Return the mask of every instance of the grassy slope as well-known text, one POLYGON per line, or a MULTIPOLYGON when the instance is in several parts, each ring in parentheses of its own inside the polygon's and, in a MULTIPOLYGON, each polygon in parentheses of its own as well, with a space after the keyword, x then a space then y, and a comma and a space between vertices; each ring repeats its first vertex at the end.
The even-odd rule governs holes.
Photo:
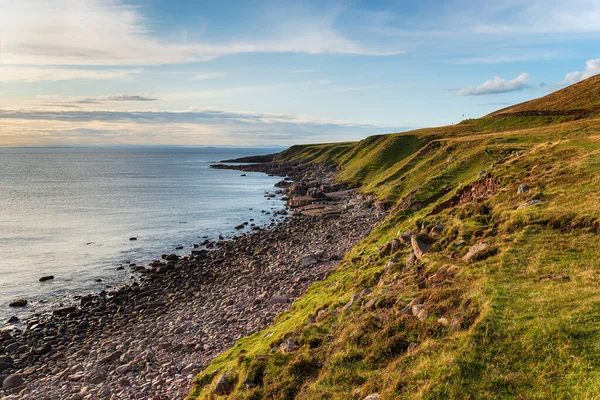
POLYGON ((213 398, 210 388, 221 374, 231 370, 237 387, 231 399, 348 399, 357 390, 357 399, 377 391, 385 398, 492 398, 595 398, 600 392, 600 244, 597 233, 600 223, 600 120, 588 119, 568 122, 534 117, 496 117, 468 121, 454 126, 372 137, 363 142, 293 147, 282 154, 283 158, 335 163, 340 169, 340 178, 395 205, 389 217, 343 259, 341 266, 326 280, 316 284, 269 328, 241 340, 230 350, 217 358, 197 379, 190 398, 213 398), (399 261, 380 256, 379 247, 407 229, 418 231, 423 221, 446 223, 446 227, 418 268, 405 268, 404 260, 409 248, 401 250, 399 261), (478 200, 456 204, 455 198, 486 182, 494 182, 497 190, 478 200), (493 247, 481 260, 466 264, 460 258, 472 244, 487 242, 493 247), (423 322, 401 309, 414 297, 427 304, 429 315, 423 322), (291 336, 302 346, 290 355, 269 350, 291 336), (339 311, 352 295, 368 287, 374 290, 346 311, 339 311), (529 199, 541 199, 540 206, 518 208, 529 199), (455 330, 440 322, 441 317, 459 322, 455 330), (522 182, 532 189, 524 194, 517 194, 517 188, 522 182), (249 391, 242 382, 248 379, 259 384, 249 391), (377 297, 376 305, 368 310, 364 303, 377 297), (417 349, 407 352, 408 343, 418 343, 417 349), (315 324, 307 323, 322 310, 315 324), (254 357, 268 353, 266 360, 254 357))

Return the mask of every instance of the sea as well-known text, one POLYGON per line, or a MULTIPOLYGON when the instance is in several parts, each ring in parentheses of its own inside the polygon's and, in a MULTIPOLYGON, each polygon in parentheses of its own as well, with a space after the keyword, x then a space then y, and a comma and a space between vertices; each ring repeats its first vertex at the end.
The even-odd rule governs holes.
POLYGON ((229 238, 240 233, 234 227, 244 222, 265 226, 273 221, 273 213, 285 206, 280 197, 270 198, 265 196, 281 178, 259 173, 245 172, 209 168, 211 164, 226 159, 276 152, 282 149, 246 148, 151 148, 0 148, 0 328, 12 315, 24 319, 34 313, 46 312, 52 308, 71 304, 78 295, 93 293, 131 282, 135 277, 129 264, 145 265, 164 254, 189 254, 193 245, 206 239, 229 238), (26 308, 9 307, 9 303, 17 299, 25 299, 29 302, 26 308), (54 280, 39 282, 40 277, 54 275, 54 280))

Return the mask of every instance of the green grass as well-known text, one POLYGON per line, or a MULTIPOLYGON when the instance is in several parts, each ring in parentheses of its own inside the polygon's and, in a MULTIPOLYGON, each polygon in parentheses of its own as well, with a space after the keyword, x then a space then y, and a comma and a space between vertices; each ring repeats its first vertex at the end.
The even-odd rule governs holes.
POLYGON ((392 204, 392 212, 367 238, 346 255, 340 266, 324 281, 315 284, 288 311, 279 316, 271 327, 241 340, 232 348, 215 359, 197 378, 189 399, 211 399, 211 387, 224 372, 233 371, 238 379, 231 399, 339 399, 360 398, 377 391, 385 399, 591 399, 600 397, 600 197, 600 120, 592 119, 537 118, 519 116, 466 121, 454 126, 372 137, 361 142, 291 147, 279 159, 330 163, 338 166, 340 179, 392 204), (399 262, 391 262, 393 256, 380 256, 378 248, 409 228, 417 232, 423 222, 444 222, 446 226, 418 267, 406 269, 403 262, 410 249, 401 249, 399 262), (471 245, 481 242, 492 244, 491 250, 470 264, 460 260, 471 245), (423 321, 401 310, 413 299, 426 304, 429 313, 423 321), (345 311, 340 310, 352 295, 368 287, 374 292, 345 311), (496 182, 496 189, 475 200, 468 195, 489 180, 496 182), (291 354, 282 354, 276 346, 292 337, 301 347, 291 354), (527 193, 516 194, 520 183, 531 187, 527 193), (521 207, 532 198, 542 201, 537 206, 521 207), (375 307, 364 307, 371 298, 377 298, 375 307), (257 386, 247 390, 243 381, 254 382, 257 386), (446 326, 451 319, 459 322, 456 328, 446 326), (407 351, 412 342, 417 348, 407 351))

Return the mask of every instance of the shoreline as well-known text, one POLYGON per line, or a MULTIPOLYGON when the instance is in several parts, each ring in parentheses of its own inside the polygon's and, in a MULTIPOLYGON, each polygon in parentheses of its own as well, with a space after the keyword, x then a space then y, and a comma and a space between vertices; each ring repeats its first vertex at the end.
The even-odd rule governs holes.
POLYGON ((24 381, 16 387, 0 391, 2 395, 16 395, 20 398, 127 398, 181 398, 189 392, 193 375, 201 371, 212 358, 232 345, 240 338, 268 326, 275 316, 286 309, 314 282, 324 279, 337 264, 339 259, 370 231, 382 215, 367 206, 373 201, 348 190, 331 183, 334 175, 332 169, 295 163, 285 166, 273 163, 236 166, 230 168, 293 177, 295 181, 283 180, 278 185, 288 194, 288 203, 295 209, 290 216, 272 228, 256 230, 213 245, 213 249, 199 249, 187 256, 153 263, 151 268, 140 271, 143 281, 100 295, 83 296, 79 305, 56 309, 48 318, 27 321, 21 332, 0 333, 0 375, 16 374, 24 381))
MULTIPOLYGON (((285 203, 279 194, 273 196, 278 189, 274 184, 278 178, 273 178, 257 189, 256 196, 263 204, 249 204, 250 209, 241 206, 242 210, 217 227, 212 226, 208 229, 200 231, 183 230, 179 233, 183 238, 171 237, 167 239, 163 237, 148 244, 143 241, 148 239, 142 232, 125 232, 123 237, 119 236, 123 242, 132 244, 132 249, 105 249, 102 254, 106 257, 94 264, 82 262, 73 273, 73 279, 57 265, 43 268, 43 273, 35 271, 29 279, 18 282, 14 287, 25 287, 21 293, 5 294, 0 315, 0 330, 21 329, 34 319, 44 319, 55 310, 79 304, 82 297, 120 290, 140 280, 141 274, 135 269, 144 266, 150 266, 152 262, 164 256, 175 254, 180 257, 189 256, 191 251, 203 248, 214 248, 222 235, 227 241, 253 229, 266 229, 280 223, 285 215, 280 211, 285 209, 285 203), (26 306, 9 306, 9 303, 25 300, 26 306), (86 275, 86 280, 79 279, 80 271, 82 275, 86 275), (243 229, 237 229, 241 221, 244 225, 243 229), (43 281, 41 277, 52 277, 43 281)), ((194 223, 191 219, 185 222, 174 222, 175 227, 182 226, 186 227, 194 223)), ((83 240, 72 245, 82 247, 83 240)), ((96 245, 102 247, 104 243, 96 245)))

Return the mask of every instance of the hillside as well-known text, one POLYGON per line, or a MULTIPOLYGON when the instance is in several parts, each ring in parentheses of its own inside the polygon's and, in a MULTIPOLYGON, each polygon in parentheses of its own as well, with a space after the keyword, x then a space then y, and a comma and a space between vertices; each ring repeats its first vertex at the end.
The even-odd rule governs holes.
POLYGON ((517 115, 576 115, 580 117, 596 114, 600 111, 600 74, 557 91, 547 96, 503 109, 490 114, 488 116, 517 115))
POLYGON ((594 117, 600 102, 600 77, 594 77, 553 94, 452 126, 370 137, 360 142, 294 146, 276 156, 276 160, 332 164, 339 170, 338 179, 389 203, 389 214, 364 241, 347 254, 337 269, 325 280, 316 284, 270 327, 238 341, 234 347, 218 357, 196 379, 190 399, 228 398, 233 399, 491 399, 504 398, 535 399, 594 398, 600 393, 600 199, 600 120, 594 117), (222 376, 235 388, 229 396, 217 396, 211 391, 222 376))

